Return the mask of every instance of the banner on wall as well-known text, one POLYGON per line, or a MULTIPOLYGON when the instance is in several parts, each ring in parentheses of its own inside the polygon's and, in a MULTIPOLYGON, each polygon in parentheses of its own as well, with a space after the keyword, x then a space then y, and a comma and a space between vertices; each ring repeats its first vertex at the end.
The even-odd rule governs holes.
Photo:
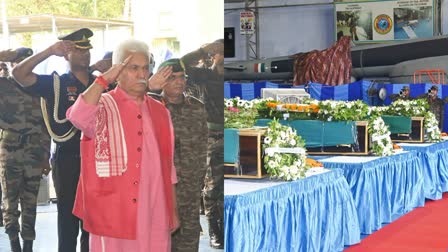
POLYGON ((394 40, 403 40, 427 37, 432 37, 434 29, 434 0, 391 0, 375 1, 335 0, 336 34, 336 38, 343 36, 350 36, 355 43, 370 42, 378 42, 394 40))
POLYGON ((240 34, 243 35, 247 35, 254 34, 255 28, 255 16, 254 12, 248 11, 243 11, 245 12, 240 12, 240 34))

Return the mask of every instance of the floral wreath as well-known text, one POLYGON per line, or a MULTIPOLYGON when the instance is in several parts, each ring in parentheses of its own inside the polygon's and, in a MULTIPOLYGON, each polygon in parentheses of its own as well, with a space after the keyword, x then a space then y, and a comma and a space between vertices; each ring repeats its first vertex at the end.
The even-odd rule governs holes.
POLYGON ((256 100, 249 101, 240 99, 240 97, 236 97, 231 99, 224 99, 224 128, 250 128, 254 126, 257 115, 257 109, 255 108, 255 104, 260 101, 256 100))
POLYGON ((306 163, 306 155, 305 142, 301 137, 297 135, 295 130, 288 126, 282 125, 275 119, 270 122, 263 144, 265 154, 264 159, 264 163, 268 174, 270 174, 271 178, 276 178, 288 181, 300 179, 305 177, 305 173, 309 168, 306 163))
POLYGON ((429 111, 425 114, 424 119, 424 127, 426 128, 428 140, 430 142, 440 142, 441 140, 441 133, 438 126, 438 122, 434 114, 430 111, 429 111))
POLYGON ((383 119, 379 116, 372 116, 369 121, 368 128, 369 133, 372 141, 372 145, 371 149, 373 154, 379 156, 388 156, 393 154, 393 144, 390 137, 390 132, 387 125, 385 124, 383 119))

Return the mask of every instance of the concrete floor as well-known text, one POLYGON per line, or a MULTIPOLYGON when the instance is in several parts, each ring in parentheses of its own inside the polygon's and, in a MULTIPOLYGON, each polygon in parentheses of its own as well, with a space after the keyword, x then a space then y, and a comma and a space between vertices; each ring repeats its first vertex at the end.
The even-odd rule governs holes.
MULTIPOLYGON (((36 233, 37 237, 34 243, 34 252, 57 252, 57 211, 56 204, 51 204, 43 206, 38 206, 37 211, 36 229, 36 233)), ((200 243, 199 252, 208 252, 223 251, 210 248, 208 244, 209 243, 208 230, 207 224, 204 216, 201 216, 201 223, 204 233, 200 238, 200 243)), ((3 227, 0 227, 0 252, 5 252, 10 251, 9 241, 8 237, 5 233, 3 227)))

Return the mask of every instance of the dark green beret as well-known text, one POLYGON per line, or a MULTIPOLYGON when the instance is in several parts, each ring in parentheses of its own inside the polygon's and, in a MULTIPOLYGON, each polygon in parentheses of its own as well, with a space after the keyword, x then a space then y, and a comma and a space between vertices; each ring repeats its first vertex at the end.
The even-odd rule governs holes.
POLYGON ((183 62, 179 59, 177 58, 174 58, 170 59, 161 63, 158 68, 158 70, 166 66, 172 66, 172 71, 175 72, 185 72, 185 66, 183 62))

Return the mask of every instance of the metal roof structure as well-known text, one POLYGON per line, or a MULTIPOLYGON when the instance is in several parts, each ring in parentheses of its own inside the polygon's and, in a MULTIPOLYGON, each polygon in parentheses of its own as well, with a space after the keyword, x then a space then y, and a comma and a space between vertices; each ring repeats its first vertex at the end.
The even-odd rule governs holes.
MULTIPOLYGON (((81 17, 63 15, 45 14, 39 14, 37 15, 17 16, 11 17, 7 17, 6 21, 8 26, 9 34, 23 33, 28 32, 55 32, 63 30, 73 30, 78 29, 81 27, 87 27, 91 29, 100 29, 107 30, 111 28, 126 27, 133 29, 134 23, 131 21, 118 20, 81 17)), ((0 28, 4 25, 2 20, 0 20, 0 28)))

